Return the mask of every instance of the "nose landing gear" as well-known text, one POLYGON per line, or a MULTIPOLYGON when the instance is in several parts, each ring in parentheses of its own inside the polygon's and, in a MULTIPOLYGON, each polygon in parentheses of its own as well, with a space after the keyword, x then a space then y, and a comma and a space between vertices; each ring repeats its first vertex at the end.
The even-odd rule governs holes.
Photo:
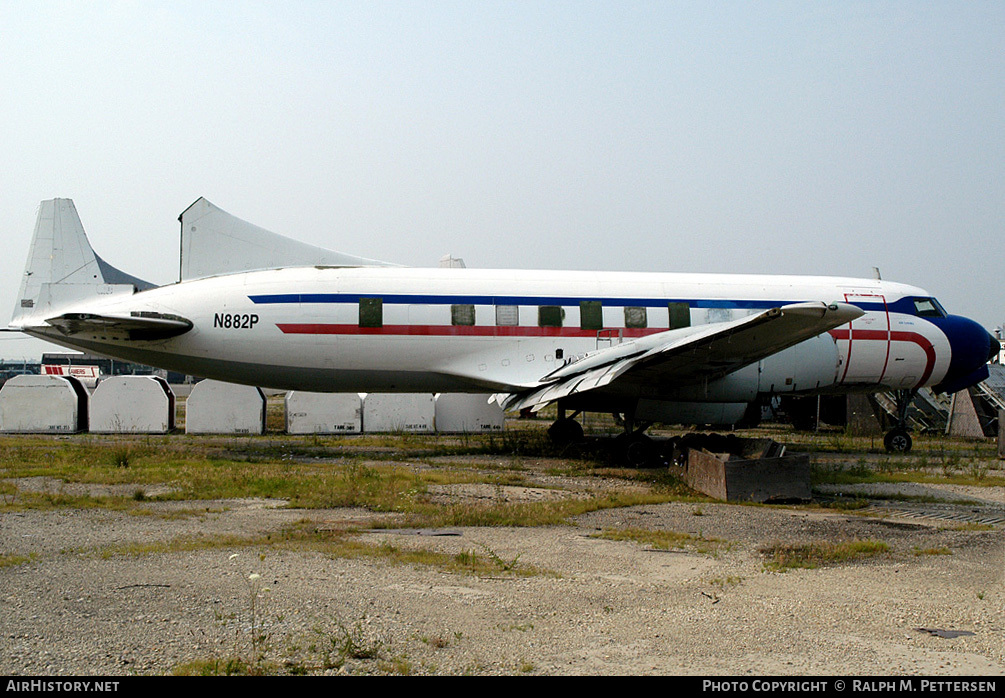
POLYGON ((895 399, 897 410, 897 423, 884 437, 884 446, 889 453, 906 453, 911 450, 913 443, 907 424, 907 411, 917 392, 917 388, 908 390, 898 390, 895 394, 895 399))

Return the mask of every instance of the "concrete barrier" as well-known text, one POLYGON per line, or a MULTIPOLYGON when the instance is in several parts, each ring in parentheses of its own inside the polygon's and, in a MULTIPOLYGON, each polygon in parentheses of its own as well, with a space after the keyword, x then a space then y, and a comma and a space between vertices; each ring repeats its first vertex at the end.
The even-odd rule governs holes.
POLYGON ((260 388, 210 380, 203 380, 193 387, 186 403, 186 434, 264 434, 266 425, 266 397, 260 388))
POLYGON ((370 393, 363 398, 363 432, 368 433, 395 432, 393 433, 433 433, 435 423, 435 404, 433 394, 378 394, 370 393))
POLYGON ((0 433, 73 433, 86 431, 88 426, 89 396, 79 380, 71 376, 45 376, 21 375, 9 379, 0 390, 0 433))
POLYGON ((363 404, 362 398, 357 393, 318 393, 299 391, 290 391, 285 398, 285 418, 286 432, 290 434, 357 434, 362 432, 363 404))
POLYGON ((96 433, 167 433, 175 428, 176 402, 174 393, 164 379, 156 376, 114 376, 102 380, 95 389, 91 397, 90 431, 96 433))
POLYGON ((435 428, 438 433, 476 433, 502 431, 504 427, 504 412, 498 404, 488 402, 490 395, 445 393, 435 396, 435 428))

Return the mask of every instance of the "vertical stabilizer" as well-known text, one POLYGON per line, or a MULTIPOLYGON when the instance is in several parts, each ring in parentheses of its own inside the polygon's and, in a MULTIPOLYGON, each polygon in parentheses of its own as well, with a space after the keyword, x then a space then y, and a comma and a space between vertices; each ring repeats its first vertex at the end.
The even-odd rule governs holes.
POLYGON ((18 297, 15 305, 11 326, 20 327, 35 324, 58 313, 59 309, 78 301, 120 293, 132 293, 139 289, 149 288, 153 285, 123 273, 101 260, 91 248, 72 200, 68 199, 52 199, 40 203, 33 237, 18 297))
POLYGON ((319 247, 298 241, 253 225, 224 211, 204 198, 200 198, 181 214, 181 238, 180 281, 216 275, 292 266, 400 266, 395 264, 361 257, 319 247))

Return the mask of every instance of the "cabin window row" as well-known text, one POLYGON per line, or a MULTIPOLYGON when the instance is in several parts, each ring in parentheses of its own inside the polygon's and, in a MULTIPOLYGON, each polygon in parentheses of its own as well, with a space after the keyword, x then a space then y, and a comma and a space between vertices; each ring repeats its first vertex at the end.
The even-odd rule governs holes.
MULTIPOLYGON (((376 328, 383 326, 383 303, 380 297, 366 297, 359 300, 359 327, 376 328)), ((579 305, 579 328, 585 330, 600 330, 605 327, 603 306, 600 301, 582 301, 579 305)), ((565 327, 566 312, 564 307, 555 305, 537 305, 537 325, 541 327, 565 327)), ((668 316, 662 316, 668 320, 667 328, 672 329, 691 326, 690 307, 686 302, 669 302, 667 308, 668 316)), ((624 306, 624 328, 646 328, 650 326, 649 314, 657 309, 643 306, 624 306)), ((451 324, 455 326, 474 326, 476 322, 475 304, 454 304, 450 306, 451 324)), ((520 307, 516 305, 495 305, 495 326, 520 326, 520 307)), ((658 321, 655 326, 662 327, 662 322, 658 321)))

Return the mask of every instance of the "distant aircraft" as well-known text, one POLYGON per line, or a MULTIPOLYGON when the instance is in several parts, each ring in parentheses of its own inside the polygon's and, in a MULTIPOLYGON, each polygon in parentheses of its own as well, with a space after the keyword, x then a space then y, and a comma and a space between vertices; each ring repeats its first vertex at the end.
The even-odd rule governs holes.
POLYGON ((877 279, 677 273, 638 273, 399 267, 304 245, 246 223, 200 199, 182 214, 182 281, 157 288, 110 266, 92 251, 71 200, 42 201, 18 302, 9 328, 70 348, 209 378, 270 388, 323 392, 490 392, 505 409, 534 409, 556 402, 559 416, 549 432, 558 440, 581 438, 578 412, 601 411, 623 415, 622 445, 630 458, 640 460, 650 444, 644 432, 652 423, 734 425, 759 412, 763 401, 778 396, 897 391, 900 422, 884 439, 889 450, 908 451, 912 444, 906 425, 906 407, 920 387, 951 393, 983 381, 999 342, 975 321, 949 314, 921 288, 877 279), (201 229, 217 236, 194 237, 201 229))

